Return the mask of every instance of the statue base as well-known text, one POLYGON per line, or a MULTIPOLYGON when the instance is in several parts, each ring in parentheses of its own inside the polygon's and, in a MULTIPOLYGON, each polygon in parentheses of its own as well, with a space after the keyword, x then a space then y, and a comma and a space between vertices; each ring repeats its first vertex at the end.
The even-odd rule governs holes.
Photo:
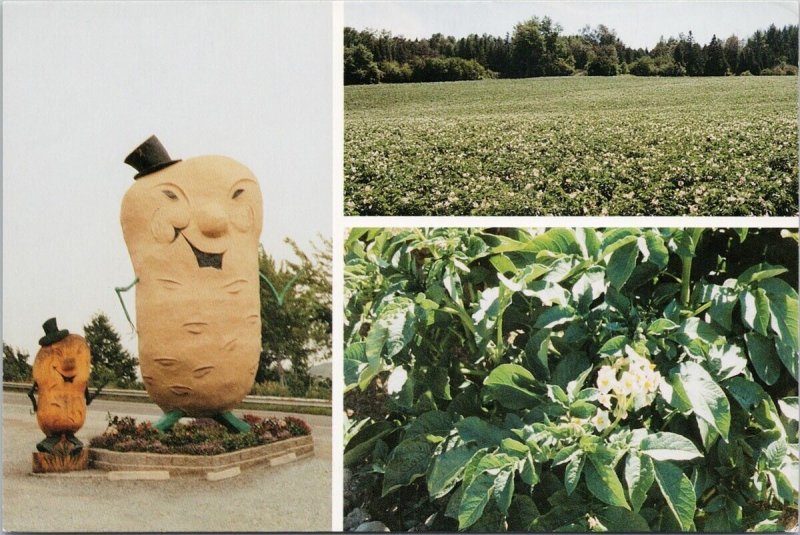
POLYGON ((58 444, 54 447, 52 452, 44 452, 38 451, 32 453, 32 472, 37 473, 65 472, 81 470, 87 470, 89 466, 89 453, 88 448, 80 447, 76 447, 74 443, 70 442, 66 437, 62 436, 58 444))

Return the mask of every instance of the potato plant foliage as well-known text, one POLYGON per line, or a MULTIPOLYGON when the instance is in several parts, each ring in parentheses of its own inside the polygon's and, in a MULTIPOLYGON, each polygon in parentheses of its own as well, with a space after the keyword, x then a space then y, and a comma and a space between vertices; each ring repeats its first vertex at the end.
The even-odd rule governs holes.
POLYGON ((797 353, 798 349, 797 232, 777 229, 451 229, 436 229, 352 229, 345 244, 345 355, 346 407, 353 411, 346 430, 344 460, 358 486, 364 509, 394 530, 635 531, 781 531, 797 511, 799 459, 798 452, 797 353), (384 401, 366 417, 358 405, 380 384, 384 401))
POLYGON ((758 215, 789 216, 797 213, 797 78, 785 77, 644 78, 626 77, 579 77, 346 87, 344 148, 345 214, 350 215, 758 215))

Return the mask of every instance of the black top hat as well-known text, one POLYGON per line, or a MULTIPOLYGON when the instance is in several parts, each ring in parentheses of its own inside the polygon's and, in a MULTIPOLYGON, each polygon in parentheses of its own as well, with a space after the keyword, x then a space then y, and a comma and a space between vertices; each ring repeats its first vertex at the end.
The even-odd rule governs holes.
POLYGON ((42 325, 46 335, 39 340, 40 346, 48 346, 60 341, 67 337, 70 333, 67 329, 59 330, 57 324, 56 318, 50 318, 42 325))
POLYGON ((181 161, 180 159, 176 160, 172 160, 169 155, 156 136, 153 135, 140 145, 132 152, 127 156, 124 162, 139 171, 134 177, 135 180, 142 177, 156 172, 164 168, 181 161))

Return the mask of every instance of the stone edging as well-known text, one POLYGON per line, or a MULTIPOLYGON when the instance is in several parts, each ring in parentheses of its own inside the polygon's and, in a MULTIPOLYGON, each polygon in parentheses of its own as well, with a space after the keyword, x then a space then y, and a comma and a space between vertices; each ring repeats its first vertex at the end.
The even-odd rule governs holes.
POLYGON ((170 476, 193 475, 204 475, 237 467, 244 468, 264 463, 275 466, 314 456, 313 438, 310 434, 260 446, 217 455, 208 455, 161 454, 132 452, 119 452, 96 448, 89 448, 90 466, 97 469, 109 471, 168 471, 170 476))

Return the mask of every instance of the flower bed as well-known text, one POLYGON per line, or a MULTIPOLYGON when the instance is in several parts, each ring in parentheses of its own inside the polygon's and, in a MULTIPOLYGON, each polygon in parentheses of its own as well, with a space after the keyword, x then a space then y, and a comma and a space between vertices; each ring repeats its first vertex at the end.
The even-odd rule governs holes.
POLYGON ((212 456, 268 444, 296 437, 308 436, 312 431, 306 422, 298 418, 290 416, 282 418, 261 418, 247 413, 243 418, 251 427, 251 432, 235 434, 229 432, 220 424, 210 419, 200 418, 186 424, 178 423, 167 433, 159 433, 150 422, 137 423, 133 417, 110 417, 108 429, 101 435, 91 438, 90 447, 119 452, 131 452, 212 456))

